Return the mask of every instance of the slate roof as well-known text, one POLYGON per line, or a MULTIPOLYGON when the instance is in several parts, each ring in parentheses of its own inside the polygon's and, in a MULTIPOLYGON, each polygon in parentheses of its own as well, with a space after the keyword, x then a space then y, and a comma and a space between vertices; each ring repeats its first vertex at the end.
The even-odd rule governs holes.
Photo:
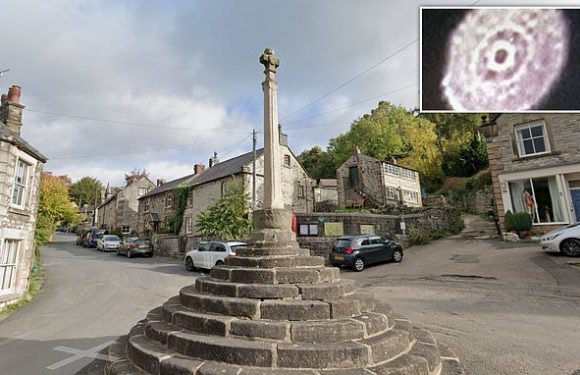
MULTIPOLYGON (((141 199, 159 194, 174 189, 182 183, 185 183, 189 186, 197 186, 229 176, 241 173, 243 169, 243 166, 250 164, 253 159, 253 152, 251 151, 247 153, 219 163, 210 168, 207 169, 199 175, 192 174, 166 183, 152 190, 147 194, 143 195, 138 199, 141 199)), ((264 152, 263 148, 256 150, 256 155, 258 159, 264 152)))
POLYGON ((319 183, 320 187, 337 187, 337 179, 320 179, 319 183))
POLYGON ((0 123, 0 140, 5 141, 14 145, 20 149, 44 163, 48 161, 47 157, 45 156, 27 142, 21 137, 13 132, 10 128, 1 122, 0 123))

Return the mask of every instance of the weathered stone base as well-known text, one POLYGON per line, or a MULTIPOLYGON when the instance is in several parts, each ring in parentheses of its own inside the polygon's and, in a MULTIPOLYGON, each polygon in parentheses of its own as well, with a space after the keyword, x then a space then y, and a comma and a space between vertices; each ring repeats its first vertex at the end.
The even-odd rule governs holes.
POLYGON ((177 296, 170 299, 162 306, 153 310, 123 338, 110 348, 110 360, 105 369, 106 375, 135 374, 215 375, 219 374, 254 375, 266 374, 293 375, 399 374, 418 375, 462 374, 457 362, 452 354, 443 353, 432 334, 394 315, 389 305, 378 303, 371 294, 357 291, 356 282, 340 279, 339 269, 324 267, 324 258, 309 256, 308 250, 299 248, 291 231, 283 226, 290 214, 282 210, 259 211, 255 217, 260 229, 254 233, 254 244, 246 251, 237 251, 237 257, 227 259, 224 266, 212 268, 211 277, 197 279, 194 285, 183 288, 177 296))

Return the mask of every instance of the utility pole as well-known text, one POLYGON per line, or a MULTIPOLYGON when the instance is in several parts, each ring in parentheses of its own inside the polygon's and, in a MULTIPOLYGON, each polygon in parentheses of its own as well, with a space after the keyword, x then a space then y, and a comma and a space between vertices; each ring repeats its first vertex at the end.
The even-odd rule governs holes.
POLYGON ((257 137, 257 133, 256 129, 253 129, 252 135, 253 139, 253 159, 252 180, 252 210, 256 211, 256 153, 257 137))

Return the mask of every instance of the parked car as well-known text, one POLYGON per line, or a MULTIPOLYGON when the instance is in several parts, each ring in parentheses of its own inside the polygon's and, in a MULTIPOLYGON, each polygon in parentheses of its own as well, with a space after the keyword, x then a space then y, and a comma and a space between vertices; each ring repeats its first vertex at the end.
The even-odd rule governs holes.
POLYGON ((332 265, 339 267, 344 266, 351 267, 354 271, 359 272, 363 270, 367 265, 387 261, 401 262, 403 257, 403 250, 401 245, 394 241, 373 235, 359 235, 357 236, 343 236, 336 239, 334 243, 329 246, 329 259, 332 265))
POLYGON ((117 255, 125 255, 130 258, 136 255, 153 256, 153 245, 149 239, 143 239, 136 237, 130 237, 122 240, 117 249, 117 255))
POLYGON ((549 251, 561 252, 568 256, 575 257, 580 256, 580 222, 578 222, 550 232, 541 237, 542 250, 549 251))
POLYGON ((209 241, 207 242, 201 242, 198 248, 190 251, 186 255, 184 260, 185 266, 188 271, 193 271, 197 268, 206 269, 210 269, 214 266, 224 265, 225 258, 236 255, 236 249, 245 248, 248 244, 241 242, 227 242, 209 241))
POLYGON ((118 248, 119 244, 121 240, 117 235, 113 235, 105 234, 98 238, 96 249, 105 252, 110 250, 115 252, 118 248))

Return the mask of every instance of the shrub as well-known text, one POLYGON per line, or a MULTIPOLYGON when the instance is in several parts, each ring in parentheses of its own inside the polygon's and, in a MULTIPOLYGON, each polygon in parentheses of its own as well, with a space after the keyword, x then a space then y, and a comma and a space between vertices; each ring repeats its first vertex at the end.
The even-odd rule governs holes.
POLYGON ((532 228, 532 224, 533 220, 531 215, 525 212, 520 212, 513 214, 511 219, 513 224, 513 230, 514 230, 519 234, 522 232, 528 231, 532 228))
POLYGON ((514 230, 513 215, 511 211, 509 210, 508 210, 505 215, 504 222, 505 227, 507 232, 513 231, 514 230))
POLYGON ((409 240, 411 245, 421 245, 426 244, 432 241, 433 239, 430 232, 425 230, 417 229, 411 229, 409 232, 409 240))

